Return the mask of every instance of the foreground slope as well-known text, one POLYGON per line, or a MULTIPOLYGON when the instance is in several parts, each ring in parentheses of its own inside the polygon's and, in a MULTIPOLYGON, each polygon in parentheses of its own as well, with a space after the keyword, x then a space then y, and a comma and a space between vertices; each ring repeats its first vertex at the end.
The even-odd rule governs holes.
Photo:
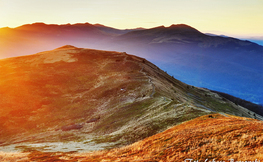
POLYGON ((95 153, 87 154, 81 157, 88 161, 99 161, 103 159, 109 159, 112 161, 164 161, 183 161, 186 159, 190 159, 202 161, 205 161, 206 159, 220 161, 227 161, 231 159, 246 161, 263 160, 263 122, 256 120, 231 116, 226 117, 218 114, 213 114, 200 117, 190 121, 186 122, 160 133, 126 147, 95 153))
POLYGON ((33 55, 0 60, 0 97, 0 142, 2 151, 8 146, 18 149, 26 150, 65 151, 79 151, 95 150, 127 145, 155 134, 182 122, 207 114, 218 112, 250 117, 259 117, 258 115, 219 96, 209 90, 190 86, 179 81, 170 76, 153 64, 144 59, 121 52, 115 52, 78 48, 71 46, 63 46, 63 47, 33 55))
POLYGON ((263 160, 263 122, 254 119, 237 117, 228 115, 227 117, 219 114, 210 114, 194 119, 171 128, 161 133, 157 134, 128 146, 112 150, 84 153, 61 153, 41 152, 35 151, 28 153, 4 154, 0 154, 0 159, 4 160, 37 161, 66 161, 70 162, 77 161, 89 162, 104 161, 160 161, 175 162, 190 161, 190 159, 197 161, 256 161, 258 162, 263 160))

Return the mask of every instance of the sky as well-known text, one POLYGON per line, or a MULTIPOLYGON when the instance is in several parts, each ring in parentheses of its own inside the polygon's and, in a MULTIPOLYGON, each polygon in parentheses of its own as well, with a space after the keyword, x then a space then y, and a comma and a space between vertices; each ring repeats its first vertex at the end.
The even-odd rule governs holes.
POLYGON ((43 22, 49 24, 85 23, 86 22, 93 24, 99 23, 107 26, 122 29, 142 27, 146 28, 150 28, 163 25, 165 26, 169 26, 173 24, 187 24, 197 29, 202 32, 207 33, 222 34, 230 36, 263 36, 263 0, 0 0, 0 27, 15 27, 36 22, 43 22))

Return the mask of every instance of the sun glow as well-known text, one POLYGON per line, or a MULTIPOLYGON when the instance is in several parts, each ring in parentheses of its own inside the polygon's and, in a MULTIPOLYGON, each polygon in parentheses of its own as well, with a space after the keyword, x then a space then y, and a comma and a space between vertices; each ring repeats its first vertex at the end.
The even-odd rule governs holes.
POLYGON ((224 34, 247 35, 263 35, 263 22, 259 20, 263 20, 263 1, 257 0, 230 0, 213 1, 207 0, 191 0, 187 1, 181 0, 171 0, 161 1, 153 0, 149 6, 149 0, 135 0, 131 3, 130 1, 113 0, 109 1, 78 1, 74 2, 67 0, 62 1, 62 0, 50 1, 39 0, 37 1, 29 0, 25 1, 15 0, 1 0, 0 3, 1 27, 9 26, 10 27, 15 27, 36 22, 43 22, 49 24, 54 24, 81 23, 88 22, 93 24, 98 23, 117 28, 125 29, 126 28, 135 28, 140 27, 149 28, 163 25, 168 26, 172 24, 179 24, 183 23, 194 27, 203 32, 214 31, 224 34))

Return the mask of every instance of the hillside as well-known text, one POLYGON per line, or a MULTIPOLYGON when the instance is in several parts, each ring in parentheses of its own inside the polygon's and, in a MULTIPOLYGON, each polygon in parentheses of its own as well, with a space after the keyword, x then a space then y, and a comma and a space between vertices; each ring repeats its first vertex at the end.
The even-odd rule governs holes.
POLYGON ((56 152, 58 153, 33 151, 24 153, 0 153, 0 160, 16 160, 21 162, 30 161, 64 161, 71 162, 78 161, 82 162, 117 161, 160 161, 175 162, 191 161, 217 161, 247 161, 260 162, 263 158, 263 131, 262 133, 263 122, 254 119, 237 117, 235 116, 223 116, 219 114, 210 114, 192 120, 173 127, 161 133, 152 136, 128 146, 120 148, 102 151, 83 153, 66 153, 56 152))
MULTIPOLYGON (((227 117, 217 114, 213 114, 200 117, 171 128, 165 131, 123 148, 105 151, 89 153, 77 154, 77 159, 80 159, 84 161, 98 161, 102 160, 115 161, 167 161, 171 162, 176 161, 180 162, 189 159, 201 161, 209 160, 222 161, 231 161, 228 159, 233 159, 236 161, 255 161, 256 159, 259 161, 263 159, 263 134, 262 130, 263 122, 247 118, 243 118, 232 116, 227 116, 227 117)), ((39 157, 33 153, 28 157, 39 157)), ((71 156, 73 161, 76 156, 71 156)))
POLYGON ((27 56, 11 58, 0 60, 0 127, 0 150, 24 150, 59 151, 82 151, 97 150, 122 146, 130 144, 165 130, 170 127, 200 116, 217 112, 255 118, 259 118, 260 116, 206 89, 190 86, 175 79, 145 59, 122 52, 104 51, 80 48, 68 45, 56 49, 27 56))

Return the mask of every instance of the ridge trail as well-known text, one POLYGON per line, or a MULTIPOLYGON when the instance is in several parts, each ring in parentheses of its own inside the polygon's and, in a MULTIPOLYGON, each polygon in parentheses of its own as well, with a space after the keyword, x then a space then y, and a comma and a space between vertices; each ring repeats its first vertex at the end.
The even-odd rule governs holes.
MULTIPOLYGON (((147 76, 146 72, 143 72, 144 67, 142 67, 142 68, 139 72, 145 75, 149 80, 149 82, 152 86, 152 93, 150 94, 150 98, 152 98, 155 93, 155 86, 152 81, 152 79, 148 74, 147 76)), ((141 65, 140 64, 140 66, 141 66, 141 65)))
MULTIPOLYGON (((152 85, 152 93, 150 94, 150 98, 152 98, 155 93, 155 86, 152 81, 152 79, 149 75, 148 76, 146 72, 143 72, 144 67, 141 65, 141 63, 138 65, 143 68, 139 71, 139 72, 146 76, 149 80, 148 82, 152 85)), ((123 55, 125 56, 123 62, 121 63, 125 64, 128 60, 127 61, 128 54, 126 52, 122 52, 123 55)))

